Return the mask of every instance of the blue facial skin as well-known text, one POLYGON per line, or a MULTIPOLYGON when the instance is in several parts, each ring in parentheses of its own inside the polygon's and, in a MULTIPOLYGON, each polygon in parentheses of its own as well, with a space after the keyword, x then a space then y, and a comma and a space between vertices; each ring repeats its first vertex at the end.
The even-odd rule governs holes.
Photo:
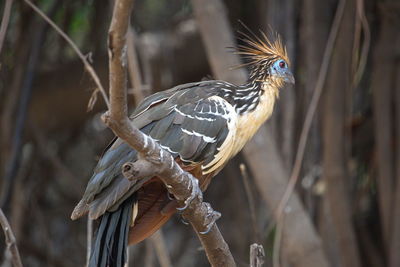
POLYGON ((280 59, 280 60, 275 61, 270 70, 271 75, 276 75, 279 77, 283 78, 286 83, 294 84, 296 82, 292 73, 289 69, 287 64, 284 60, 280 59))

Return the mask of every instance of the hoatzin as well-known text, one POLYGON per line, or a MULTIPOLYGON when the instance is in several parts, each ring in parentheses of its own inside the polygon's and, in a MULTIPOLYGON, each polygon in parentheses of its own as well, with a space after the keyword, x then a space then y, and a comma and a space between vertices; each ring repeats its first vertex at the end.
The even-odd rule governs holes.
MULTIPOLYGON (((278 35, 273 43, 263 33, 263 38, 245 36, 243 45, 239 46, 238 53, 250 60, 245 64, 251 67, 250 75, 247 83, 238 86, 224 81, 216 80, 204 81, 180 85, 168 90, 156 93, 143 100, 130 117, 133 124, 154 139, 166 150, 172 154, 183 169, 191 173, 199 180, 200 188, 205 191, 210 181, 245 144, 255 133, 260 126, 270 117, 280 89, 286 83, 294 83, 294 78, 289 68, 289 59, 278 35)), ((121 169, 123 163, 137 160, 137 152, 117 137, 103 155, 94 171, 82 199, 74 209, 71 218, 76 219, 89 212, 90 219, 99 219, 100 221, 90 261, 90 267, 123 266, 126 260, 126 245, 140 242, 158 230, 176 211, 177 205, 162 182, 155 176, 132 183, 122 176, 121 169)))

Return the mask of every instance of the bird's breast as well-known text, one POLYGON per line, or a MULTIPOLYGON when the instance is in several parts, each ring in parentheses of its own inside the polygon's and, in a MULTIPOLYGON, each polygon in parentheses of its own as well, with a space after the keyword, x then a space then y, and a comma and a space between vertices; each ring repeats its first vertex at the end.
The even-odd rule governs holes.
POLYGON ((257 107, 252 111, 238 116, 238 124, 233 152, 232 157, 238 153, 244 146, 254 135, 260 127, 272 114, 276 97, 276 92, 269 90, 265 90, 265 93, 260 96, 260 101, 257 107))

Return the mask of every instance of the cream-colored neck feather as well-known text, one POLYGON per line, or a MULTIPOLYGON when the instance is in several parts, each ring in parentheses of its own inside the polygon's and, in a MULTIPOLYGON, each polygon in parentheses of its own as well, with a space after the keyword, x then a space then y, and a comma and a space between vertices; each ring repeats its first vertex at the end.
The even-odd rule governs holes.
MULTIPOLYGON (((270 117, 273 111, 274 105, 279 93, 277 88, 273 84, 263 83, 262 88, 264 92, 260 97, 260 101, 256 108, 252 111, 247 112, 243 114, 236 113, 234 107, 229 104, 230 110, 229 115, 230 113, 232 117, 228 125, 229 133, 222 145, 218 149, 218 151, 212 161, 203 167, 203 174, 207 174, 215 171, 217 172, 234 156, 239 152, 250 138, 252 138, 261 125, 270 117)), ((220 99, 220 97, 214 97, 216 100, 220 99)))
POLYGON ((264 93, 260 97, 260 101, 257 107, 254 111, 239 116, 238 121, 238 125, 235 140, 235 144, 231 156, 232 157, 238 153, 243 147, 249 139, 251 139, 260 127, 271 115, 273 111, 275 102, 279 95, 279 89, 272 84, 264 83, 263 86, 264 93))

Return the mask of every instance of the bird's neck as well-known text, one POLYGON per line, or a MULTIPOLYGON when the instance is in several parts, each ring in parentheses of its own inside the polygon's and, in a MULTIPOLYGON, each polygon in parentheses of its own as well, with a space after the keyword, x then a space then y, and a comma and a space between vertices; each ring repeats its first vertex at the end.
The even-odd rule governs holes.
POLYGON ((263 94, 266 98, 271 98, 269 102, 273 104, 278 96, 279 92, 279 88, 271 81, 265 80, 259 80, 259 76, 252 73, 247 83, 240 86, 236 89, 234 94, 233 99, 235 103, 235 107, 237 112, 242 115, 248 113, 256 111, 260 106, 263 94))
POLYGON ((232 156, 236 155, 243 147, 248 140, 256 133, 259 128, 271 115, 273 111, 275 102, 277 97, 278 89, 264 82, 260 86, 258 99, 255 101, 256 105, 254 108, 251 107, 252 103, 247 109, 239 110, 237 107, 236 110, 238 113, 238 117, 235 142, 235 148, 232 152, 232 156))

